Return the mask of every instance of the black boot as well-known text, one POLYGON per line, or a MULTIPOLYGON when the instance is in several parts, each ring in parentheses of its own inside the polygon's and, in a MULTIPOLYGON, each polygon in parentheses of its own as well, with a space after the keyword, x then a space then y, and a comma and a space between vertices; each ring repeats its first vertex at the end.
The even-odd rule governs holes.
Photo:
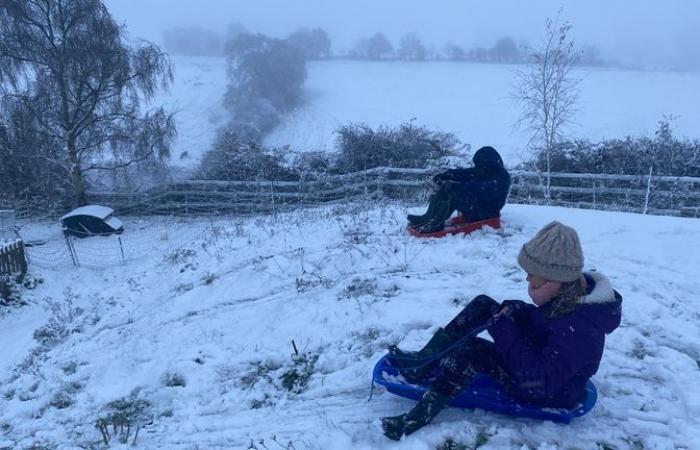
POLYGON ((422 215, 414 215, 410 214, 406 216, 410 226, 415 227, 419 227, 431 221, 437 210, 441 208, 442 204, 444 201, 443 195, 439 192, 438 192, 430 196, 428 208, 426 212, 422 215))
POLYGON ((450 397, 444 395, 434 391, 427 391, 413 409, 407 413, 399 416, 387 417, 381 419, 383 432, 389 438, 395 440, 400 440, 403 435, 409 435, 431 422, 437 414, 445 408, 450 401, 450 397))
POLYGON ((409 225, 414 227, 419 226, 425 223, 428 219, 428 213, 426 212, 425 214, 421 215, 417 215, 409 214, 407 215, 407 219, 409 223, 409 225))
POLYGON ((436 332, 424 347, 416 351, 408 351, 402 350, 395 345, 393 345, 388 348, 390 356, 389 360, 392 366, 401 368, 406 367, 412 367, 428 359, 432 356, 443 351, 459 338, 447 332, 443 328, 439 328, 436 332))
POLYGON ((451 194, 446 191, 440 191, 435 194, 435 206, 434 211, 431 217, 419 226, 413 227, 422 233, 430 233, 443 230, 445 222, 452 214, 456 209, 455 202, 451 194))

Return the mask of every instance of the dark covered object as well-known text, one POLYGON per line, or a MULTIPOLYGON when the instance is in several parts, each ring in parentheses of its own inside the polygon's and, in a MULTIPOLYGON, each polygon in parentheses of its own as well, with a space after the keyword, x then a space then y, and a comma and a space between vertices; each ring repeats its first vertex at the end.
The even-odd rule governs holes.
POLYGON ((75 209, 61 218, 64 232, 71 235, 79 237, 84 237, 94 235, 120 234, 124 229, 122 222, 113 216, 113 210, 108 207, 97 205, 88 205, 75 209))

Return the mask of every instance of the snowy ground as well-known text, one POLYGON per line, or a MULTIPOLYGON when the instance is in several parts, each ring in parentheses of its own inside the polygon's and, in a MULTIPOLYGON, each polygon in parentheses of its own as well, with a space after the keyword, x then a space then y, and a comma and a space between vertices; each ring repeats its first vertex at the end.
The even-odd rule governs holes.
MULTIPOLYGON (((338 61, 308 63, 307 103, 289 116, 268 138, 269 145, 289 146, 295 151, 334 150, 337 126, 363 121, 372 126, 397 124, 415 118, 417 123, 454 133, 475 149, 483 145, 492 145, 502 152, 508 164, 513 165, 522 159, 527 137, 526 133, 512 129, 520 110, 511 100, 513 73, 520 66, 485 64, 436 62, 427 63, 338 61)), ((576 74, 581 80, 581 94, 573 134, 593 140, 638 135, 652 136, 664 114, 678 115, 673 127, 679 136, 697 137, 697 124, 700 120, 700 74, 598 69, 581 69, 576 74)), ((221 102, 227 84, 224 58, 174 57, 176 76, 172 90, 155 100, 177 110, 178 137, 172 153, 172 164, 187 168, 195 165, 214 140, 216 129, 226 123, 226 114, 221 102)))
MULTIPOLYGON (((508 204, 503 213, 504 229, 436 240, 417 240, 403 232, 405 207, 347 205, 267 218, 192 223, 192 238, 124 265, 105 262, 105 269, 34 269, 44 282, 30 293, 30 305, 0 314, 0 448, 23 449, 40 442, 60 449, 99 448, 100 434, 93 424, 108 413, 106 403, 129 396, 148 401, 153 421, 138 436, 137 447, 152 449, 434 449, 449 439, 479 449, 700 449, 700 348, 699 261, 696 250, 700 235, 699 220, 508 204), (594 379, 601 398, 592 412, 567 426, 524 419, 513 419, 479 411, 450 410, 441 414, 432 425, 395 444, 379 432, 378 417, 405 412, 412 402, 378 390, 368 402, 372 367, 389 343, 416 348, 473 296, 484 293, 499 299, 527 297, 524 275, 515 262, 518 248, 543 225, 554 218, 579 229, 588 267, 606 273, 624 297, 622 326, 608 338, 602 367, 594 379), (315 361, 308 384, 298 383, 287 391, 280 376, 304 365, 293 363, 292 339, 307 361, 315 361), (43 348, 31 334, 53 316, 53 327, 42 329, 43 348), (46 310, 47 298, 59 306, 52 315, 46 310), (69 314, 67 300, 71 300, 74 314, 69 314)), ((125 241, 154 232, 132 220, 126 223, 125 241)), ((54 232, 33 225, 22 230, 51 239, 54 232)))

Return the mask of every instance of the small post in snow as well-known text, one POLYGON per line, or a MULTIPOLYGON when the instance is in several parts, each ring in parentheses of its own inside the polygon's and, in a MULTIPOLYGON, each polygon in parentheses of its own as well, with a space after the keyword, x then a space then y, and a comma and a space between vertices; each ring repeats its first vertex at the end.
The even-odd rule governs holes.
POLYGON ((273 219, 277 220, 276 219, 275 199, 274 190, 274 181, 271 181, 270 184, 270 189, 272 205, 272 211, 273 219))
POLYGON ((646 191, 645 198, 645 202, 643 212, 646 215, 648 211, 649 200, 650 196, 651 185, 651 181, 653 170, 653 165, 652 165, 649 172, 646 191))
POLYGON ((125 258, 124 253, 123 246, 122 242, 121 237, 118 237, 118 240, 120 248, 121 254, 122 264, 125 264, 125 258))
POLYGON ((74 248, 67 233, 64 233, 64 234, 71 258, 74 265, 74 266, 79 267, 79 263, 78 262, 76 253, 74 248))

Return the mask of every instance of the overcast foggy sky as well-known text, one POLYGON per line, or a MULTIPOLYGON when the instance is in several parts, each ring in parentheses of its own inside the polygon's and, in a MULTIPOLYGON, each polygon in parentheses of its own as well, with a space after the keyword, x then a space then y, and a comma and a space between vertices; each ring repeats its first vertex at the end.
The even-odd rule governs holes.
POLYGON ((575 38, 579 44, 591 44, 599 48, 603 56, 631 63, 662 65, 673 65, 684 53, 700 63, 700 1, 696 0, 501 0, 488 2, 480 0, 302 0, 105 0, 115 19, 126 24, 131 37, 141 37, 161 44, 163 29, 181 26, 196 26, 222 31, 232 22, 241 23, 250 31, 281 37, 302 26, 324 28, 332 38, 334 51, 348 49, 359 38, 382 30, 395 44, 405 32, 416 31, 428 43, 440 50, 448 40, 466 47, 490 46, 500 37, 509 36, 534 42, 542 32, 545 18, 563 8, 562 18, 573 23, 575 38))

